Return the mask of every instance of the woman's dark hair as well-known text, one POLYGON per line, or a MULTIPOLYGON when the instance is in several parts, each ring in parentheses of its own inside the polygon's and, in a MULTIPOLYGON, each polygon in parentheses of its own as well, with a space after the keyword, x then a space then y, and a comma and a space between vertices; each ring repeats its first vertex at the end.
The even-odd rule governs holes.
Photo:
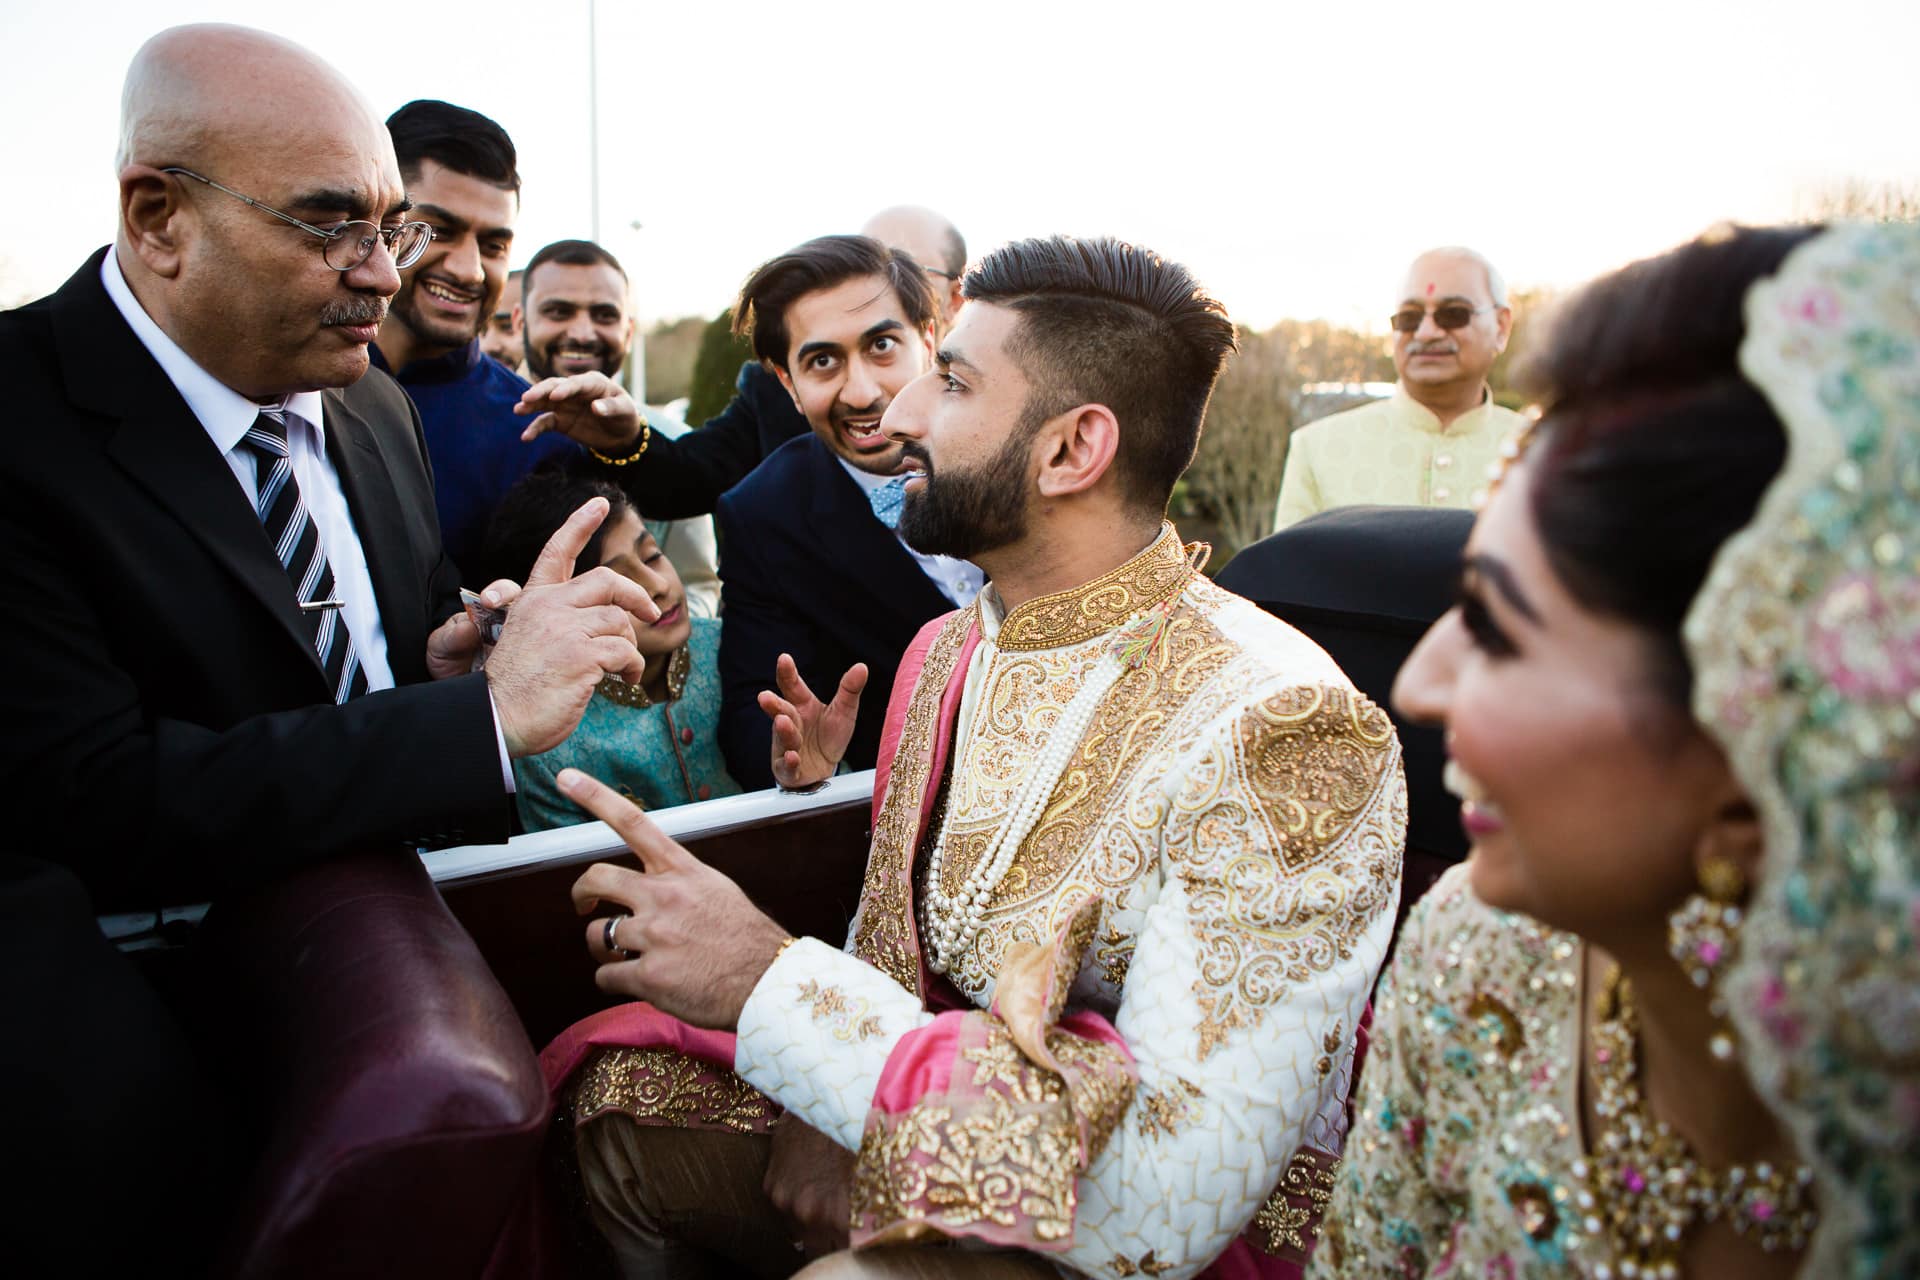
POLYGON ((1766 398, 1739 373, 1738 352, 1745 333, 1744 300, 1752 284, 1776 272, 1791 250, 1821 230, 1817 227, 1735 229, 1711 233, 1669 253, 1628 266, 1587 286, 1555 314, 1541 350, 1523 369, 1520 381, 1544 411, 1527 453, 1534 521, 1555 574, 1583 607, 1637 624, 1653 636, 1656 688, 1681 709, 1690 710, 1692 675, 1680 637, 1681 624, 1721 544, 1748 523, 1785 457, 1785 432, 1766 398))
POLYGON ((616 486, 599 477, 583 472, 563 459, 549 459, 523 478, 502 500, 491 520, 478 559, 468 585, 482 585, 504 578, 523 583, 549 538, 577 508, 597 495, 609 501, 609 513, 587 543, 572 569, 575 574, 598 564, 604 532, 632 506, 624 493, 616 486))

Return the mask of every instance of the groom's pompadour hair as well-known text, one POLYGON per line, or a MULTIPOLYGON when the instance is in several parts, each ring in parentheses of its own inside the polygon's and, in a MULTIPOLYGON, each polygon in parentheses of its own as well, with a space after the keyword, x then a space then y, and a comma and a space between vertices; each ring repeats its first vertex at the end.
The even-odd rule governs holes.
POLYGON ((1115 469, 1130 503, 1164 513, 1175 483, 1193 458, 1210 394, 1227 356, 1238 344, 1224 305, 1209 295, 1187 268, 1140 247, 1112 238, 1080 239, 1058 236, 1016 241, 990 252, 963 277, 963 297, 1006 307, 1020 315, 1007 349, 1032 384, 1026 418, 1037 422, 1090 402, 1107 406, 1121 425, 1115 469))

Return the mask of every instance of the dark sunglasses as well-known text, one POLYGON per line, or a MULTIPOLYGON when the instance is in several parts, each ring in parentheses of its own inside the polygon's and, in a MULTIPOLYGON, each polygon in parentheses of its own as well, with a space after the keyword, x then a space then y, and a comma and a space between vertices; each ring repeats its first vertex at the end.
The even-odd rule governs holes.
MULTIPOLYGON (((1475 316, 1492 308, 1477 308, 1464 303, 1446 303, 1434 308, 1431 313, 1435 322, 1442 330, 1451 332, 1462 328, 1469 324, 1475 316)), ((1428 313, 1421 309, 1409 307, 1399 311, 1390 318, 1389 324, 1394 331, 1405 334, 1416 333, 1428 313)))

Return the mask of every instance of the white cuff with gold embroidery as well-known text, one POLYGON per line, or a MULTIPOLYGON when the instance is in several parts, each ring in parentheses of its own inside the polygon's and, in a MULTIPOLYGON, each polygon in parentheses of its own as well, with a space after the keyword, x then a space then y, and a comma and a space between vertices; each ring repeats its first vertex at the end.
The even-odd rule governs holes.
POLYGON ((876 1088, 893 1048, 902 1036, 932 1021, 916 997, 874 967, 812 938, 802 938, 787 948, 762 977, 745 1003, 738 1024, 735 1070, 747 1082, 850 1150, 858 1149, 876 1088))

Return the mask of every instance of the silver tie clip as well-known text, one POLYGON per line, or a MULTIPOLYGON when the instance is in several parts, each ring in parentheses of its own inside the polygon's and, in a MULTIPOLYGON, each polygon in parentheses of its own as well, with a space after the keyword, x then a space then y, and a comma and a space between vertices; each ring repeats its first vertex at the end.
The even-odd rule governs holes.
POLYGON ((299 609, 304 612, 313 612, 340 609, 344 608, 344 602, 338 599, 328 599, 310 602, 300 602, 299 609))

